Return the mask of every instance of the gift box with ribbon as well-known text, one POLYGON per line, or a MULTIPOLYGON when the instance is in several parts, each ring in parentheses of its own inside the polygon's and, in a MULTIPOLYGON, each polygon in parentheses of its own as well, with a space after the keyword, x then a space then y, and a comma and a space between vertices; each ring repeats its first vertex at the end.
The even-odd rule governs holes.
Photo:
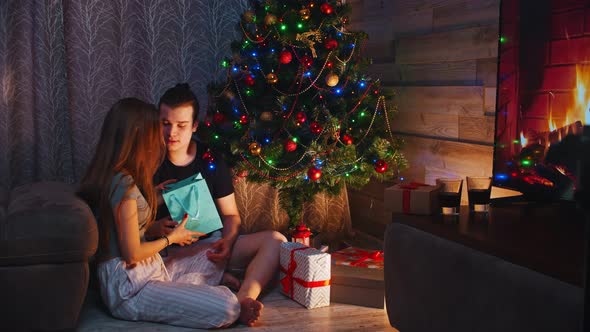
POLYGON ((374 250, 362 249, 354 247, 349 247, 332 253, 332 260, 333 264, 332 269, 331 298, 333 302, 351 304, 376 308, 384 308, 384 284, 383 261, 383 252, 379 250, 374 250))
POLYGON ((416 182, 411 182, 407 183, 401 183, 385 189, 384 196, 384 205, 387 212, 422 215, 431 215, 437 212, 438 206, 438 196, 439 187, 416 182))
POLYGON ((326 306, 330 305, 331 258, 330 254, 322 252, 314 248, 306 246, 300 243, 292 242, 281 243, 280 254, 280 281, 281 292, 292 299, 309 309, 326 306))

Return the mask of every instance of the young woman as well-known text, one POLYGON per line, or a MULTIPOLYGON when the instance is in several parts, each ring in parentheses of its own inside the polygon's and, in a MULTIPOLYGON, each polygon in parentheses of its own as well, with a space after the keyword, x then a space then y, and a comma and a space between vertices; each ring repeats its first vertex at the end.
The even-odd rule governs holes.
POLYGON ((95 154, 81 183, 80 195, 87 200, 96 213, 99 225, 98 276, 103 300, 113 315, 121 319, 150 321, 195 328, 217 328, 232 324, 240 315, 240 305, 235 295, 226 286, 218 286, 223 274, 224 266, 210 261, 206 255, 212 244, 203 244, 203 249, 190 258, 167 267, 158 252, 173 244, 186 245, 194 243, 203 234, 185 229, 187 216, 170 232, 153 241, 145 241, 145 231, 155 220, 157 205, 156 193, 151 179, 164 158, 164 148, 158 111, 154 106, 134 98, 127 98, 116 102, 105 118, 95 154))

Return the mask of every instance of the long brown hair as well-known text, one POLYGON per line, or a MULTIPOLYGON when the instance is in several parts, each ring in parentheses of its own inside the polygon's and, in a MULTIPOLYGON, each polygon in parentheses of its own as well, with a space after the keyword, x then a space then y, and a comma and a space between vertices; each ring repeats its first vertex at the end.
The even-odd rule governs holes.
POLYGON ((79 195, 86 200, 98 216, 99 232, 99 239, 98 260, 105 259, 109 252, 109 240, 111 227, 113 227, 114 217, 110 203, 111 195, 111 185, 114 175, 120 172, 130 175, 148 203, 148 222, 147 227, 154 221, 157 209, 157 201, 152 179, 157 169, 163 160, 165 153, 164 144, 162 136, 158 110, 152 105, 135 98, 124 98, 114 104, 105 117, 96 151, 81 182, 79 195))

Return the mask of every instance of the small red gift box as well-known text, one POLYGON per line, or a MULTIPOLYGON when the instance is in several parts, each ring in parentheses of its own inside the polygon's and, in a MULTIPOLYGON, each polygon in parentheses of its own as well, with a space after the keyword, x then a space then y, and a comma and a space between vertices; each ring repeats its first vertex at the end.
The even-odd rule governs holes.
POLYGON ((435 213, 438 208, 438 196, 439 187, 416 182, 411 182, 409 183, 401 183, 385 189, 384 196, 384 205, 386 210, 394 213, 398 213, 422 215, 430 215, 435 213))

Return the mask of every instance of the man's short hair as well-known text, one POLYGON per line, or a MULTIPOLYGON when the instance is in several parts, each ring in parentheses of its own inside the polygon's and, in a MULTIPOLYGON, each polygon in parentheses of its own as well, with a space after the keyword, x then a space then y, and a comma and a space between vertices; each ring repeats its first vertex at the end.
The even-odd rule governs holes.
POLYGON ((180 83, 169 89, 161 96, 158 106, 160 107, 164 104, 172 108, 173 108, 187 104, 190 104, 193 108, 193 124, 197 119, 199 111, 199 103, 197 98, 191 89, 188 83, 180 83))

